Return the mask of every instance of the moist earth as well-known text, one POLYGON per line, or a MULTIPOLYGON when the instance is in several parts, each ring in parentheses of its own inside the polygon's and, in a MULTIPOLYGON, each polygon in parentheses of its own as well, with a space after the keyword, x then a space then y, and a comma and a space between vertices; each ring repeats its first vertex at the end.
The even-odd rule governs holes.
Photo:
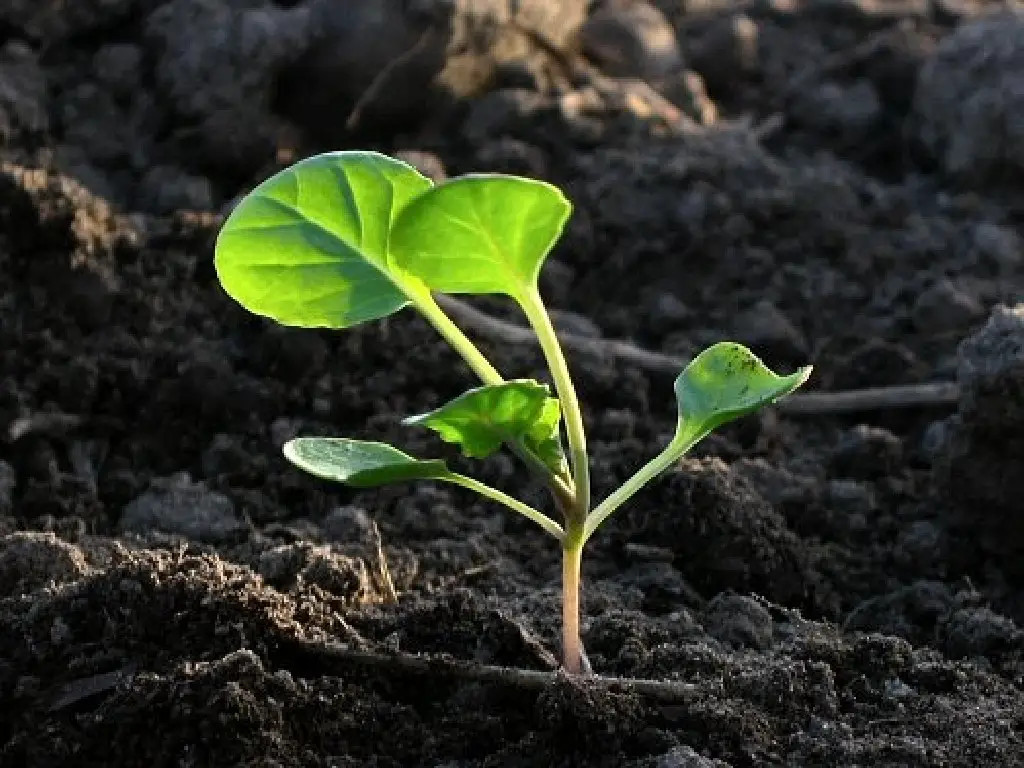
MULTIPOLYGON (((124 0, 67 4, 9 0, 0 9, 0 766, 71 766, 1007 766, 1024 764, 1024 443, 1024 97, 1024 14, 998 3, 943 0, 886 2, 406 2, 370 0, 124 0), (778 370, 813 362, 812 393, 903 387, 904 403, 773 408, 722 429, 610 519, 587 548, 584 565, 584 640, 598 679, 570 679, 558 673, 560 552, 534 526, 458 489, 428 485, 357 492, 304 477, 282 459, 279 446, 295 434, 356 435, 464 462, 399 419, 434 407, 474 384, 469 370, 411 311, 343 333, 282 328, 248 314, 220 290, 211 261, 216 233, 232 203, 270 173, 316 151, 366 147, 401 156, 437 179, 473 170, 537 175, 564 187, 576 211, 541 281, 559 330, 590 340, 569 353, 590 432, 596 495, 603 496, 664 445, 675 425, 671 375, 599 343, 618 339, 681 362, 721 338, 742 340, 778 370)), ((536 348, 470 329, 501 372, 544 377, 536 348)), ((545 497, 507 456, 472 467, 486 481, 542 505, 545 497)), ((496 319, 522 322, 506 302, 473 302, 496 319)))

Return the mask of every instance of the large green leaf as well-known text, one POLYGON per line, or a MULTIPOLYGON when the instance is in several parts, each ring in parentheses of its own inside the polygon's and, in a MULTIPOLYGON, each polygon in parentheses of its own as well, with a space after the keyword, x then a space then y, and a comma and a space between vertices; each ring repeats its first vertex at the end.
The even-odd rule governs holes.
POLYGON ((748 348, 733 342, 721 342, 706 349, 690 362, 677 379, 674 386, 679 414, 677 433, 673 443, 678 443, 682 453, 719 426, 753 412, 793 391, 807 380, 812 370, 811 366, 802 367, 792 374, 781 376, 773 372, 748 348))
POLYGON ((418 460, 384 443, 338 438, 309 437, 293 439, 285 444, 283 450, 285 457, 299 468, 315 476, 361 488, 406 481, 427 479, 450 480, 451 474, 442 460, 418 460))
POLYGON ((390 315, 405 306, 408 299, 387 264, 390 227, 402 209, 412 200, 433 186, 431 182, 409 165, 374 152, 348 151, 323 154, 303 160, 266 180, 241 201, 227 219, 216 241, 215 266, 220 282, 229 295, 252 312, 291 326, 343 328, 390 315))
POLYGON ((544 182, 519 177, 493 174, 470 174, 447 181, 422 194, 401 211, 391 232, 390 260, 395 267, 419 278, 431 289, 446 293, 503 294, 518 298, 534 287, 545 258, 559 237, 571 211, 571 205, 558 188, 544 182))
POLYGON ((523 379, 485 386, 470 390, 433 411, 405 419, 404 424, 424 426, 437 432, 444 441, 459 445, 463 454, 472 458, 484 458, 496 452, 503 443, 521 440, 555 471, 559 469, 560 447, 558 440, 558 428, 560 413, 557 399, 550 397, 549 387, 536 381, 523 379))

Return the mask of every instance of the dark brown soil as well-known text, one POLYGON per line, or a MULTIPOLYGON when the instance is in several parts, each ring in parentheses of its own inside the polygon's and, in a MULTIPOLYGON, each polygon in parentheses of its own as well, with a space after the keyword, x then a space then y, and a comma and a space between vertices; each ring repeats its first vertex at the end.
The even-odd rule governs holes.
MULTIPOLYGON (((9 0, 0 9, 0 568, 0 765, 22 768, 153 766, 1024 766, 1024 528, 1018 516, 1024 476, 1024 321, 1010 310, 1024 289, 1024 103, 1024 19, 974 20, 986 7, 968 2, 656 3, 673 24, 681 60, 637 32, 625 65, 606 64, 608 13, 579 39, 557 25, 576 24, 586 3, 523 3, 514 26, 437 20, 441 3, 381 3, 386 13, 316 0, 128 0, 67 4, 9 0), (962 402, 818 416, 768 411, 722 430, 610 520, 588 547, 584 568, 585 643, 600 681, 571 680, 557 673, 560 552, 530 524, 458 490, 428 485, 356 492, 303 477, 280 457, 280 444, 297 433, 369 436, 423 452, 451 452, 398 422, 474 385, 466 366, 411 312, 341 334, 280 328, 250 316, 221 292, 212 268, 212 243, 229 202, 289 160, 325 149, 372 147, 411 158, 436 174, 491 170, 539 175, 565 187, 577 210, 544 275, 544 291, 564 330, 621 339, 683 359, 722 337, 745 341, 781 370, 812 361, 817 392, 959 380, 962 402), (426 77, 399 67, 372 86, 373 75, 416 43, 426 77), (677 682, 658 694, 608 677, 677 682), (550 679, 489 674, 491 666, 545 672, 550 679)), ((587 415, 597 495, 604 495, 665 443, 674 423, 670 378, 591 354, 570 359, 587 415)), ((536 350, 481 338, 481 345, 503 373, 543 376, 536 350)), ((511 459, 497 458, 473 469, 487 482, 545 503, 511 459)), ((518 319, 503 302, 476 305, 503 319, 518 319)))

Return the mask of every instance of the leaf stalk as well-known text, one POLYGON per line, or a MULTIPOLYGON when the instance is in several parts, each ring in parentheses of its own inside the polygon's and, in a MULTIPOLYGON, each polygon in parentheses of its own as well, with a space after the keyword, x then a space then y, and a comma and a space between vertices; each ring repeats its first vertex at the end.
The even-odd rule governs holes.
MULTIPOLYGON (((504 379, 498 371, 465 334, 448 316, 425 287, 420 286, 416 289, 407 291, 414 306, 445 340, 463 359, 485 384, 492 385, 503 383, 504 379)), ((574 504, 576 495, 574 489, 562 478, 552 473, 540 458, 531 451, 520 441, 514 441, 506 444, 535 475, 545 481, 559 505, 574 504)))
POLYGON ((541 512, 501 491, 465 475, 454 473, 444 479, 498 502, 521 514, 536 523, 557 540, 564 543, 566 535, 562 526, 541 512))
POLYGON ((646 485, 665 471, 698 441, 685 434, 678 435, 658 454, 639 469, 624 483, 589 513, 584 525, 582 535, 584 544, 610 515, 646 485))
POLYGON ((550 319, 538 290, 534 287, 519 298, 519 303, 536 334, 550 371, 561 404, 569 447, 574 481, 574 503, 567 513, 576 516, 581 523, 590 507, 590 483, 586 436, 582 413, 565 357, 550 319))

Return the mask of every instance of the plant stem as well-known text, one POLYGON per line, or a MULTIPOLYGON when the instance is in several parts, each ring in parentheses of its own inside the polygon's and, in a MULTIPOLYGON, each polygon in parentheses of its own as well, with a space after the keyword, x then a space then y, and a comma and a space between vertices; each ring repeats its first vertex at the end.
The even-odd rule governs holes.
POLYGON ((664 450, 642 467, 628 480, 602 502, 589 514, 583 527, 582 538, 584 544, 599 526, 620 506, 653 479, 667 469, 696 441, 682 439, 677 435, 664 450))
POLYGON ((501 384, 504 380, 502 376, 464 333, 445 313, 426 289, 407 292, 415 306, 449 344, 459 354, 482 381, 487 385, 501 384))
POLYGON ((565 532, 559 524, 534 508, 496 489, 470 477, 455 473, 452 473, 445 478, 447 481, 474 491, 483 496, 498 502, 523 515, 537 524, 561 543, 565 540, 565 532))
MULTIPOLYGON (((447 315, 436 302, 428 290, 423 289, 407 291, 414 305, 448 343, 465 361, 484 384, 490 385, 501 384, 504 380, 502 376, 464 333, 447 315)), ((519 441, 507 443, 510 449, 523 461, 532 472, 543 479, 548 484, 559 505, 574 503, 575 495, 573 489, 563 479, 552 473, 542 460, 519 441)))
POLYGON ((583 649, 580 628, 580 616, 581 566, 583 546, 582 527, 570 526, 562 545, 563 549, 563 565, 562 582, 563 592, 562 615, 563 653, 563 665, 567 673, 577 675, 583 671, 583 649))
POLYGON ((572 510, 582 521, 590 507, 590 481, 585 429, 578 400, 568 367, 558 339, 538 290, 534 287, 519 298, 519 302, 537 336, 549 367, 562 408, 571 457, 575 491, 575 498, 572 510))
MULTIPOLYGON (((567 673, 577 675, 584 671, 584 659, 580 628, 580 583, 583 546, 586 540, 585 525, 590 503, 590 481, 585 429, 577 396, 564 355, 539 292, 534 288, 519 302, 536 334, 550 370, 561 405, 570 452, 573 474, 573 487, 550 471, 540 460, 520 443, 511 446, 516 453, 544 476, 565 516, 568 532, 544 514, 498 490, 465 476, 454 474, 449 480, 508 506, 534 521, 563 544, 563 665, 567 673)), ((463 333, 447 316, 429 293, 424 291, 414 298, 415 305, 486 384, 502 383, 502 377, 463 333)))

